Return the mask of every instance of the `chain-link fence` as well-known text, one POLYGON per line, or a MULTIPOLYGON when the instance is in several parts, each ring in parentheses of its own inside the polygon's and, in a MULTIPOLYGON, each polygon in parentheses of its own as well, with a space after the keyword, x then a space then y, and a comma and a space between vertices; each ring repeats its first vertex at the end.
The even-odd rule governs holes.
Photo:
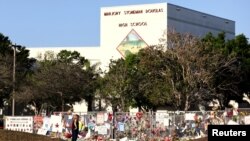
POLYGON ((117 139, 126 138, 132 140, 146 140, 154 138, 161 139, 168 137, 188 138, 198 136, 206 136, 207 130, 207 126, 210 124, 250 124, 250 109, 240 109, 237 114, 230 112, 233 110, 229 109, 224 111, 204 111, 203 113, 199 111, 190 111, 186 112, 182 111, 152 112, 143 113, 141 112, 118 112, 114 113, 102 112, 69 113, 57 112, 50 116, 46 116, 22 117, 23 116, 15 117, 10 116, 4 117, 4 129, 9 130, 28 132, 67 139, 71 138, 71 134, 72 114, 78 114, 80 118, 79 127, 79 134, 78 139, 83 140, 96 138, 109 139, 117 139))

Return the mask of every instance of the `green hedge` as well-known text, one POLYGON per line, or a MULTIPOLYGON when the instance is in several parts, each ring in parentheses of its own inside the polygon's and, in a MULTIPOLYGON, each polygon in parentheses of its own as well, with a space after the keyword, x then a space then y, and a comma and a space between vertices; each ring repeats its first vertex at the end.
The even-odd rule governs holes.
POLYGON ((1 128, 0 133, 0 141, 63 141, 59 139, 53 139, 49 137, 35 134, 20 132, 14 131, 2 130, 1 128))

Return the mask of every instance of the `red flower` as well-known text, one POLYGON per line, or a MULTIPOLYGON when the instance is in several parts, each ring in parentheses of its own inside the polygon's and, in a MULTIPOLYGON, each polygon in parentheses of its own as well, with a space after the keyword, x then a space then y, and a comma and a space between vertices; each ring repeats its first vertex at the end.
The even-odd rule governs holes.
POLYGON ((169 137, 165 137, 165 140, 163 141, 171 141, 169 137))
POLYGON ((194 120, 197 121, 198 121, 198 115, 196 113, 194 116, 194 120))
POLYGON ((103 140, 102 136, 98 136, 97 139, 97 141, 102 141, 103 140))
POLYGON ((63 135, 67 138, 71 138, 72 136, 72 134, 67 132, 63 135))
POLYGON ((108 115, 108 120, 111 121, 112 121, 112 118, 113 116, 110 112, 108 115))
POLYGON ((136 115, 137 118, 140 119, 142 118, 143 114, 142 112, 137 112, 136 115))
POLYGON ((232 117, 233 115, 233 110, 232 110, 228 112, 227 113, 227 117, 232 117))

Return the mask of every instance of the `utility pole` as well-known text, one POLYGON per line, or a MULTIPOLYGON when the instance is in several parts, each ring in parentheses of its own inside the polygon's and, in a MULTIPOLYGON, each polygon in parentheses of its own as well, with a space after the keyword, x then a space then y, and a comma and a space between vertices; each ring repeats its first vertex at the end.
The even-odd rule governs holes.
POLYGON ((15 76, 16 72, 16 45, 11 46, 14 47, 13 50, 13 81, 12 96, 12 116, 16 115, 15 114, 15 86, 16 80, 15 76))
POLYGON ((64 111, 64 104, 63 93, 61 92, 56 92, 60 95, 61 99, 61 109, 63 113, 64 111))
POLYGON ((62 92, 60 93, 61 97, 62 107, 62 112, 64 112, 64 104, 63 93, 62 92))

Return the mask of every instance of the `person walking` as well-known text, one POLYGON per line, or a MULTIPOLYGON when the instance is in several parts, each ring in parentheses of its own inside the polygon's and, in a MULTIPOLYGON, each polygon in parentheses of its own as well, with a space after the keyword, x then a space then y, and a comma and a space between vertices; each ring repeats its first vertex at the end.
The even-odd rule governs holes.
POLYGON ((78 136, 79 132, 79 115, 75 114, 73 117, 72 122, 72 141, 77 141, 78 136))

